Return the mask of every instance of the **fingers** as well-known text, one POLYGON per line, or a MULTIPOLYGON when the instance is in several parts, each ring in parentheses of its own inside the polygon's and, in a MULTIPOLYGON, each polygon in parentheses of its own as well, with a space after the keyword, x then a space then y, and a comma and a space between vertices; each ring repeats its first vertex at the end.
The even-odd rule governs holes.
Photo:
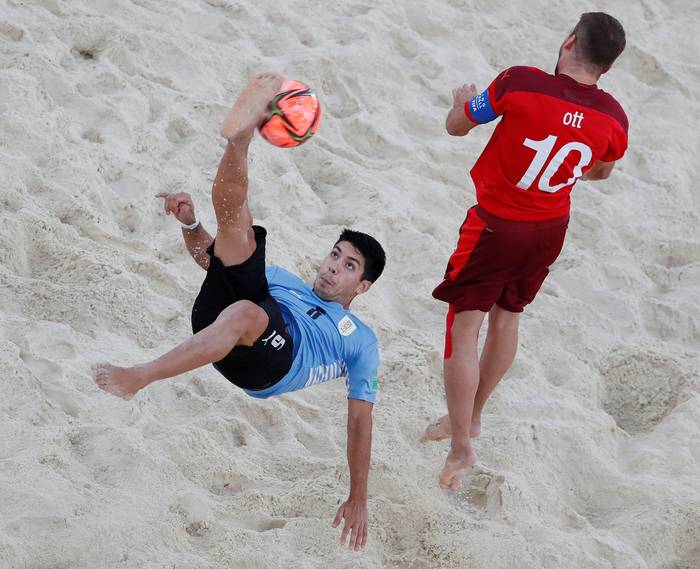
POLYGON ((365 547, 367 542, 368 530, 367 520, 353 515, 348 509, 347 511, 344 503, 339 509, 332 523, 332 527, 336 528, 345 517, 345 521, 340 538, 340 544, 344 546, 347 540, 348 548, 355 551, 358 551, 365 547))
POLYGON ((368 532, 367 523, 364 521, 360 520, 351 525, 351 534, 348 545, 349 549, 356 551, 363 549, 366 544, 368 532))
POLYGON ((362 549, 366 543, 367 539, 367 525, 363 522, 358 522, 358 525, 352 528, 352 534, 349 545, 349 548, 353 550, 358 551, 362 549))
POLYGON ((333 528, 337 528, 342 518, 344 507, 344 503, 338 510, 335 517, 333 523, 332 521, 332 526, 333 528))
POLYGON ((185 205, 194 211, 194 206, 190 195, 185 192, 181 192, 173 194, 165 192, 158 192, 154 197, 164 199, 163 208, 166 215, 174 214, 176 217, 181 213, 180 209, 185 205))
POLYGON ((345 545, 346 540, 351 527, 349 520, 346 520, 340 537, 340 543, 341 545, 345 545))

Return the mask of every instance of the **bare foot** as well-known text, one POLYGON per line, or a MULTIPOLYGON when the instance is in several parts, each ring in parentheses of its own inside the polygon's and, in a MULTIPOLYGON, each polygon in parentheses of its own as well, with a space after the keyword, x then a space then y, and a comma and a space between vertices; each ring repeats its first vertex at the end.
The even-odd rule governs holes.
MULTIPOLYGON (((448 414, 444 416, 428 426, 418 441, 422 443, 433 441, 440 441, 449 438, 451 434, 451 428, 448 414)), ((470 438, 476 438, 479 436, 481 429, 480 421, 472 421, 470 429, 470 438)))
POLYGON ((268 105, 282 85, 283 78, 275 73, 262 73, 249 82, 237 99, 225 119, 219 132, 222 136, 232 142, 251 139, 257 126, 262 122, 266 115, 268 105))
POLYGON ((452 492, 458 489, 464 474, 464 470, 474 465, 476 461, 476 455, 470 444, 468 447, 461 451, 450 450, 447 457, 445 464, 439 476, 439 484, 441 488, 452 492))
POLYGON ((425 430, 419 441, 423 443, 431 441, 440 441, 450 437, 451 432, 449 416, 445 415, 429 425, 425 430))
POLYGON ((126 400, 130 400, 135 394, 147 384, 139 371, 134 368, 124 368, 113 366, 107 363, 91 364, 93 378, 96 384, 103 390, 126 400))

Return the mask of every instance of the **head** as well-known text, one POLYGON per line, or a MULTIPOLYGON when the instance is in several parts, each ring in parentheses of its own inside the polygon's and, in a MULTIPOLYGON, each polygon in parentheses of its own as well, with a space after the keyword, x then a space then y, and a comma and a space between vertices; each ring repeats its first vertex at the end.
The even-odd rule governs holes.
POLYGON ((626 43, 624 30, 620 22, 615 18, 602 12, 590 12, 582 14, 579 21, 561 46, 555 72, 557 74, 572 68, 582 68, 592 75, 598 77, 609 70, 613 63, 624 49, 626 43))
POLYGON ((385 253, 382 247, 373 237, 360 232, 344 229, 330 252, 323 261, 314 282, 314 290, 318 296, 324 300, 340 302, 346 309, 352 300, 358 295, 367 292, 383 271, 385 264, 385 253))

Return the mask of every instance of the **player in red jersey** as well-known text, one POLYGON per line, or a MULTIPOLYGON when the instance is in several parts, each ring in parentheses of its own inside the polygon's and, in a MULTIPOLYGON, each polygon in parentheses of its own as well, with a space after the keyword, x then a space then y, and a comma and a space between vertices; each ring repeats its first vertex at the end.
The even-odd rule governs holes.
POLYGON ((605 13, 585 13, 561 46, 554 76, 533 67, 512 67, 502 72, 480 95, 473 84, 453 90, 454 102, 445 123, 448 134, 463 137, 479 124, 502 118, 470 173, 476 187, 477 205, 470 209, 460 231, 457 248, 449 260, 444 279, 432 296, 449 303, 445 346, 444 377, 448 414, 428 427, 421 440, 440 440, 451 436, 451 447, 439 480, 442 488, 456 490, 465 470, 476 462, 470 439, 479 435, 483 408, 492 391, 510 367, 516 354, 519 313, 533 300, 562 248, 568 223, 571 190, 578 179, 601 180, 607 178, 627 148, 627 116, 614 98, 595 85, 625 47, 625 34, 620 22, 605 13), (477 345, 479 331, 487 311, 489 315, 488 333, 480 358, 477 345))

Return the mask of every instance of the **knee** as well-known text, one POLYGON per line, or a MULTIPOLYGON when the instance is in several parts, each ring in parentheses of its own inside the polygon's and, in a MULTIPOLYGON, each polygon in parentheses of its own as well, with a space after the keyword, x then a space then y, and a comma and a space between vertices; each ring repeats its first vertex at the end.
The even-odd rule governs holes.
POLYGON ((520 313, 509 312, 496 306, 489 315, 489 321, 488 334, 500 334, 517 332, 519 324, 520 313))
POLYGON ((262 309, 253 302, 246 300, 241 300, 232 304, 222 311, 217 318, 216 322, 225 326, 226 329, 239 335, 243 333, 256 323, 260 315, 262 309))

